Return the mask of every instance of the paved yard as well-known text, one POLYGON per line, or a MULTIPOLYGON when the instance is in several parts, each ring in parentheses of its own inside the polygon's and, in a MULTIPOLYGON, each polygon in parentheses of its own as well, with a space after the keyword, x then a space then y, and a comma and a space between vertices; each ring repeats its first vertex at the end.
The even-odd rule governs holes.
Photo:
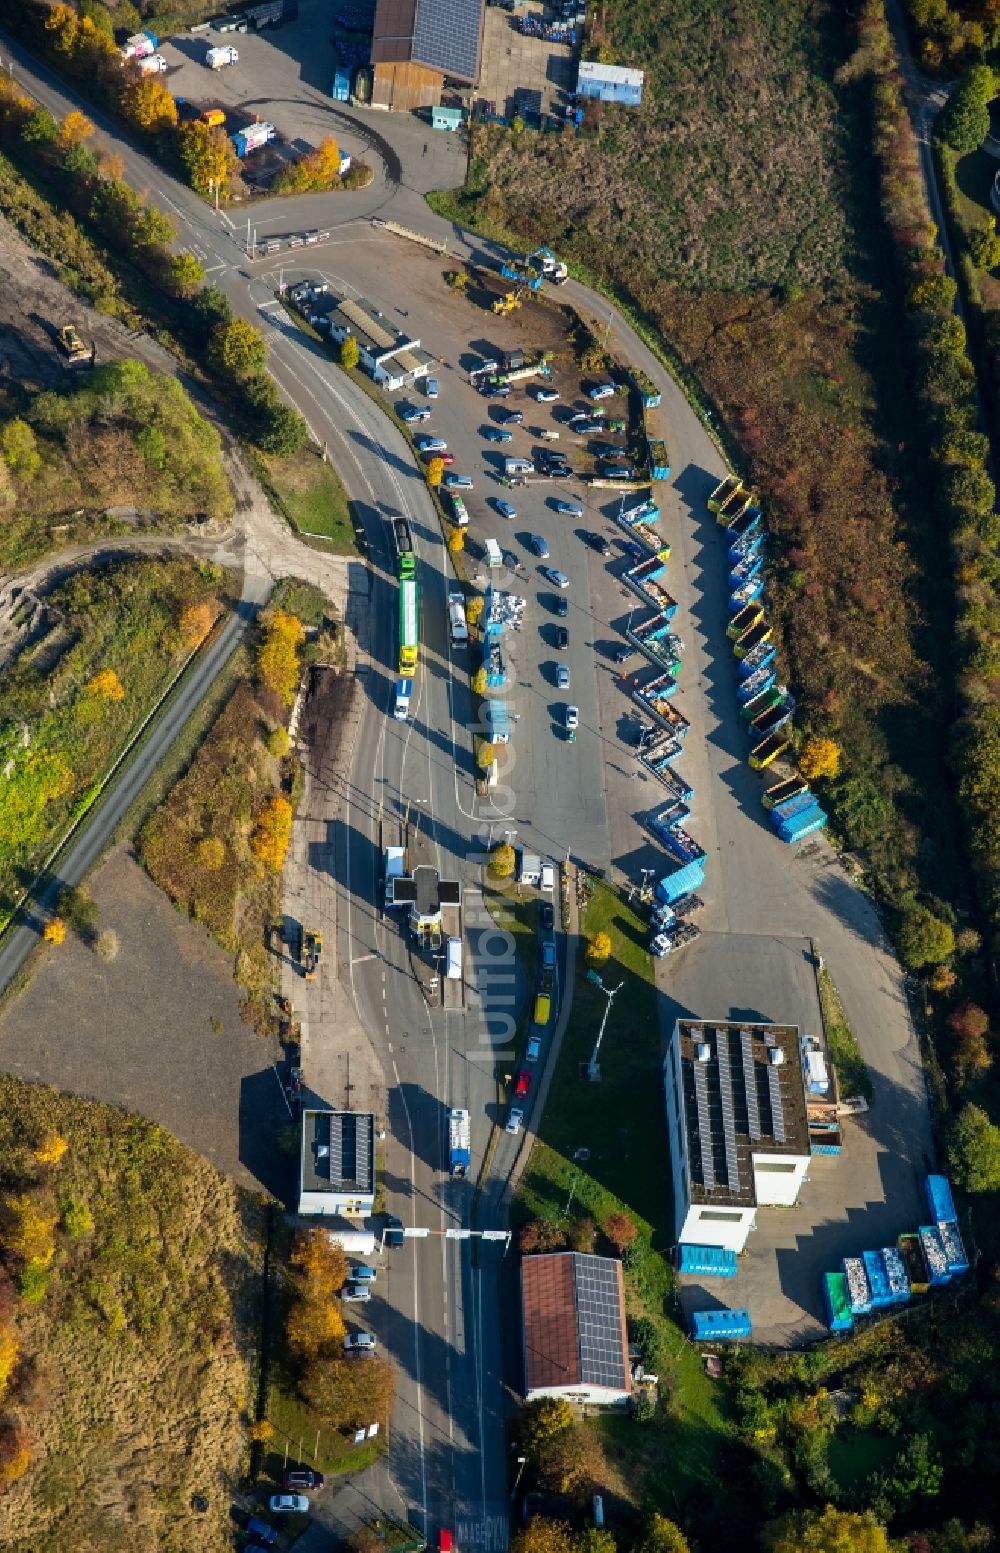
POLYGON ((272 1066, 273 1048, 243 1023, 230 959, 199 926, 178 913, 123 847, 110 854, 88 883, 100 911, 99 926, 118 932, 121 953, 108 965, 75 936, 46 951, 27 989, 5 1009, 0 1025, 0 1067, 17 1076, 120 1106, 147 1116, 244 1185, 284 1192, 290 1171, 274 1143, 275 1129, 290 1120, 272 1066))
MULTIPOLYGON (((474 94, 477 100, 493 103, 497 114, 509 118, 517 114, 550 114, 565 104, 576 83, 576 52, 569 47, 522 35, 514 28, 514 17, 500 8, 486 7, 480 82, 474 94)), ((518 6, 518 15, 535 14, 541 18, 544 13, 543 6, 518 6)))

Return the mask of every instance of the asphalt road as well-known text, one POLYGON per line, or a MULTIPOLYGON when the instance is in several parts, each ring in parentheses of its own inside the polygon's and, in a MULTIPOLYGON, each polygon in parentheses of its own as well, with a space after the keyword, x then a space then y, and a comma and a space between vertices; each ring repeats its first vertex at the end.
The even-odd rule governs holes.
MULTIPOLYGON (((470 1105, 475 1152, 481 1155, 494 1101, 480 1015, 425 1014, 395 925, 381 923, 364 896, 375 889, 377 812, 412 800, 426 816, 426 834, 445 874, 453 867, 472 891, 478 846, 469 787, 467 744, 444 636, 444 556, 426 494, 401 440, 367 398, 285 320, 266 279, 241 255, 237 226, 165 176, 97 114, 89 114, 124 158, 128 179, 179 222, 179 243, 200 257, 237 310, 266 328, 275 376, 331 451, 362 514, 373 559, 381 565, 372 615, 372 701, 380 712, 387 704, 395 629, 384 517, 405 510, 417 529, 422 560, 424 656, 414 726, 401 733, 380 715, 364 719, 354 758, 343 860, 352 905, 337 949, 358 1009, 392 1076, 388 1173, 391 1206, 410 1224, 437 1230, 467 1207, 468 1188, 445 1180, 443 1111, 448 1102, 470 1105)), ((828 963, 875 1079, 878 1138, 886 1153, 908 1163, 932 1152, 921 1068, 901 977, 867 898, 851 884, 824 841, 793 852, 776 840, 762 819, 757 780, 745 765, 745 734, 736 714, 734 674, 724 642, 725 606, 720 537, 704 511, 704 496, 725 470, 721 456, 675 383, 607 303, 572 281, 561 294, 608 329, 612 346, 644 368, 660 388, 674 475, 662 498, 667 536, 675 546, 669 581, 687 646, 681 705, 693 726, 683 770, 697 791, 692 827, 710 855, 702 973, 688 995, 706 1017, 726 1017, 733 997, 724 978, 729 935, 756 935, 765 961, 778 932, 810 935, 828 963)), ((504 1545, 506 1502, 496 1345, 500 1313, 487 1253, 474 1273, 465 1247, 431 1238, 394 1253, 392 1307, 385 1312, 385 1335, 402 1377, 389 1461, 401 1490, 428 1533, 468 1517, 472 1536, 504 1545)), ((590 623, 569 624, 585 650, 570 659, 587 736, 569 752, 552 737, 542 643, 516 653, 529 710, 519 738, 514 825, 556 857, 563 839, 589 861, 621 857, 636 834, 638 783, 625 787, 608 729, 627 707, 597 684, 591 644, 615 614, 606 576, 575 542, 552 557, 570 576, 572 602, 590 623), (562 756, 576 754, 590 809, 578 812, 581 790, 562 756), (604 617, 593 618, 596 597, 605 599, 604 617)), ((393 144, 368 191, 255 206, 251 220, 260 232, 329 227, 332 237, 309 257, 388 306, 405 297, 411 331, 429 343, 449 326, 448 302, 409 301, 413 249, 386 238, 375 248, 366 218, 375 210, 449 239, 451 251, 483 259, 497 250, 433 217, 420 198, 412 120, 383 117, 379 133, 393 144)), ((76 105, 70 94, 10 47, 22 81, 56 114, 76 105)), ((471 439, 482 404, 449 373, 445 391, 458 438, 471 439)), ((492 1180, 504 1176, 514 1144, 503 1138, 492 1180)), ((657 968, 669 1013, 670 961, 657 968)), ((531 524, 549 522, 544 503, 530 512, 531 524)))

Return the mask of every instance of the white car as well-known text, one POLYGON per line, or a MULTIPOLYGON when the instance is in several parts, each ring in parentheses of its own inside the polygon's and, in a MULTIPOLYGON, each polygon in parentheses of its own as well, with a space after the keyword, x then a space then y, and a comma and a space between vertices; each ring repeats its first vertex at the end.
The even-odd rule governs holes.
POLYGON ((439 437, 431 435, 421 435, 414 439, 416 446, 421 453, 442 453, 446 451, 448 446, 446 441, 439 437))
POLYGON ((374 1352, 377 1346, 376 1336, 370 1332, 360 1331, 347 1334, 343 1341, 345 1353, 374 1352))
POLYGON ((557 688, 561 690, 569 690, 571 682, 571 676, 569 666, 562 664, 557 667, 556 674, 556 678, 557 688))
POLYGON ((466 475, 448 472, 444 477, 443 484, 446 489, 466 489, 470 490, 474 488, 474 483, 472 478, 466 475))
POLYGON ((271 1496, 269 1503, 270 1511, 275 1514, 286 1513, 307 1513, 309 1509, 309 1500, 306 1496, 299 1494, 278 1494, 271 1496))
POLYGON ((540 567, 539 569, 542 575, 554 586, 562 590, 568 589, 569 585, 569 580, 567 575, 556 569, 548 567, 540 567))
POLYGON ((535 394, 535 398, 538 403, 550 403, 558 401, 560 397, 559 392, 552 388, 541 387, 536 390, 535 394))
POLYGON ((521 1108, 515 1107, 510 1110, 505 1127, 506 1132, 512 1135, 518 1135, 521 1129, 524 1117, 524 1113, 521 1108))
POLYGON ((604 383, 594 387, 588 391, 588 397, 594 402, 598 402, 614 396, 617 391, 616 385, 609 383, 604 383))
POLYGON ((576 730, 579 725, 579 709, 574 705, 570 704, 566 706, 565 719, 565 724, 568 730, 576 730))
POLYGON ((341 1299, 345 1302, 366 1302, 371 1300, 371 1291, 367 1283, 362 1281, 352 1281, 345 1284, 341 1293, 341 1299))

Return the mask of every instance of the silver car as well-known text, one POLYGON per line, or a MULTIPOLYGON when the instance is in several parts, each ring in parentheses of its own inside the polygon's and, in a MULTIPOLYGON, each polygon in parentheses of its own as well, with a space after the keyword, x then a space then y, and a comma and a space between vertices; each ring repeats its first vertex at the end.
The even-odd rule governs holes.
POLYGON ((519 1134, 523 1124, 524 1117, 524 1113, 521 1108, 515 1107, 510 1110, 505 1127, 506 1132, 515 1136, 519 1134))

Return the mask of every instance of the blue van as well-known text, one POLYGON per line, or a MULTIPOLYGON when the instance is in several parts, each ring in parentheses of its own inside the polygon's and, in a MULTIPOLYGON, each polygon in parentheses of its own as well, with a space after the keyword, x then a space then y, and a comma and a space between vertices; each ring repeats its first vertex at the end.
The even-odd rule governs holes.
POLYGON ((267 1523, 256 1517, 252 1517, 248 1520, 245 1530, 248 1536, 258 1539, 260 1543, 266 1547, 274 1546, 278 1540, 278 1532, 267 1523))

